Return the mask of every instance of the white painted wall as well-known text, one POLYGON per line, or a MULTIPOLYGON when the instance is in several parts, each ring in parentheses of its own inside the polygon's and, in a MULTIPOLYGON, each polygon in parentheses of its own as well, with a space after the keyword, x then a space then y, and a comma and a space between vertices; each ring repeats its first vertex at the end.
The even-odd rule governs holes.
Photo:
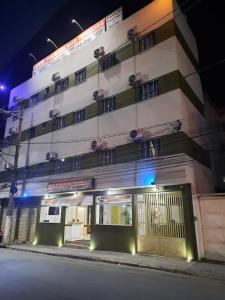
POLYGON ((65 58, 39 74, 32 77, 32 78, 13 89, 12 89, 10 97, 9 106, 10 108, 13 104, 12 100, 14 96, 18 96, 25 98, 37 92, 52 83, 51 78, 52 74, 56 72, 60 72, 62 78, 73 72, 95 61, 93 54, 95 49, 104 46, 106 53, 111 51, 123 44, 127 42, 127 32, 131 27, 137 26, 137 30, 141 32, 147 27, 152 26, 147 31, 152 30, 162 25, 172 18, 172 15, 167 14, 172 11, 172 0, 156 0, 148 5, 120 23, 113 27, 108 31, 98 37, 85 47, 85 46, 75 51, 69 56, 65 56, 65 58), (162 19, 166 14, 168 16, 162 19), (156 23, 160 18, 162 20, 156 23))

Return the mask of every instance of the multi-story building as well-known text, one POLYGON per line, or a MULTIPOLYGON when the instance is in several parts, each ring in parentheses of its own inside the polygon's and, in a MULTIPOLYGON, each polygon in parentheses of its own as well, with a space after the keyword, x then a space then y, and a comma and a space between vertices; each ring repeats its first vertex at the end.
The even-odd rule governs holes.
MULTIPOLYGON (((120 9, 85 31, 77 37, 35 65, 32 78, 13 89, 10 96, 9 109, 18 109, 23 110, 22 132, 18 172, 18 198, 15 203, 13 228, 11 234, 12 240, 27 241, 32 239, 33 243, 59 245, 77 240, 90 240, 90 249, 99 249, 130 252, 139 252, 188 258, 196 257, 196 241, 192 200, 192 195, 198 193, 209 193, 212 189, 209 156, 205 148, 207 141, 204 130, 205 122, 203 97, 200 78, 198 74, 198 53, 195 39, 182 12, 174 0, 156 0, 123 21, 120 9)), ((13 162, 14 147, 12 144, 17 134, 18 121, 10 117, 7 121, 5 136, 4 157, 9 163, 13 162)), ((10 180, 10 167, 3 159, 0 179, 2 186, 10 180)), ((1 222, 4 229, 7 199, 2 201, 1 222)), ((8 188, 1 190, 1 198, 7 198, 8 188)))

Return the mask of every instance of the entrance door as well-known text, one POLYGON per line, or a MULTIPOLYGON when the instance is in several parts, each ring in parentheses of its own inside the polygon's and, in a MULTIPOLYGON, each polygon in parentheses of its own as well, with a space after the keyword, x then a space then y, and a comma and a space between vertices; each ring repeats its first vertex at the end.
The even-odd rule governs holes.
POLYGON ((68 206, 66 210, 65 231, 65 235, 64 240, 67 241, 84 240, 88 240, 90 239, 90 235, 88 229, 89 224, 88 211, 89 211, 87 206, 84 207, 80 206, 68 206))
POLYGON ((183 201, 181 192, 163 192, 161 193, 149 193, 136 195, 135 207, 136 215, 137 243, 137 248, 138 252, 147 253, 147 254, 156 255, 186 258, 185 233, 184 226, 183 201))

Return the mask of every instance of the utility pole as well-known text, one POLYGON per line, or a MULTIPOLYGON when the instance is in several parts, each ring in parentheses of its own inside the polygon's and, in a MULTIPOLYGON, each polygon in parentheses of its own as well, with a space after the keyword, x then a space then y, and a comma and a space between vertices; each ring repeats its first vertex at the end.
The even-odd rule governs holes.
POLYGON ((23 114, 21 110, 14 112, 7 111, 3 109, 0 108, 0 113, 1 113, 7 116, 13 116, 18 117, 19 121, 19 124, 18 133, 16 137, 15 144, 15 151, 14 162, 12 170, 12 175, 10 188, 9 197, 8 208, 7 212, 6 223, 4 232, 4 236, 3 240, 4 244, 8 245, 10 244, 10 240, 12 228, 14 204, 15 195, 17 194, 17 173, 19 154, 20 146, 22 130, 22 126, 23 114))

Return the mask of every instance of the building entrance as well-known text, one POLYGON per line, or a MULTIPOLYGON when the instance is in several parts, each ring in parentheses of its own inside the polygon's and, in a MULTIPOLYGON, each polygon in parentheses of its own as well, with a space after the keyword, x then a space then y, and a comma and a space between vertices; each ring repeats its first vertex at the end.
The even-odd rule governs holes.
POLYGON ((186 250, 185 235, 184 218, 183 201, 181 192, 160 192, 158 193, 149 193, 136 195, 137 198, 135 202, 137 237, 137 251, 139 252, 156 255, 186 258, 186 250))
POLYGON ((69 241, 84 240, 90 240, 90 221, 91 216, 90 211, 90 207, 88 206, 68 206, 66 209, 65 225, 64 240, 65 242, 69 241))

